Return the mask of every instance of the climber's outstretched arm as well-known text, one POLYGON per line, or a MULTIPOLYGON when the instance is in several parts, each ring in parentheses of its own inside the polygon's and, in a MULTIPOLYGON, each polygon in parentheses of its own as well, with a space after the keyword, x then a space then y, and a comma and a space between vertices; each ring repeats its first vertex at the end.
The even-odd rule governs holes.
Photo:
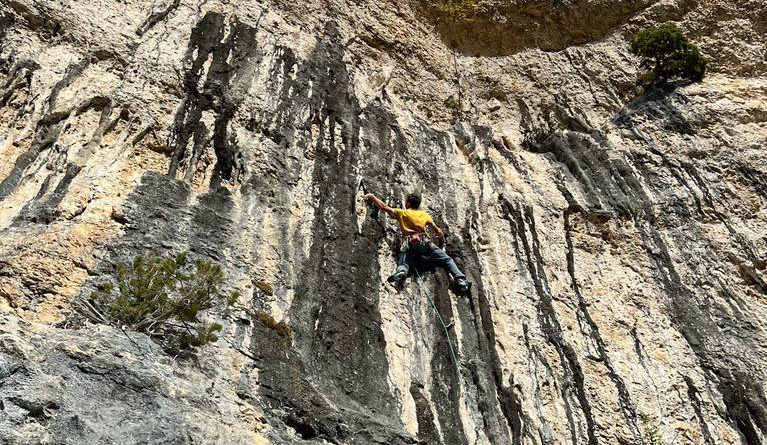
POLYGON ((372 193, 367 193, 369 194, 365 195, 366 200, 370 201, 379 208, 391 216, 395 216, 393 209, 386 204, 380 199, 372 193))

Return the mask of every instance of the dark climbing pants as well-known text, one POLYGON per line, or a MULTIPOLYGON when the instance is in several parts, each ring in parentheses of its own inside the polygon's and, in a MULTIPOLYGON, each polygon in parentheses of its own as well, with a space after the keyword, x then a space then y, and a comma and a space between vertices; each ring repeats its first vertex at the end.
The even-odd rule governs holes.
POLYGON ((426 246, 420 247, 412 247, 405 251, 400 253, 396 272, 402 271, 407 275, 411 267, 415 261, 422 261, 427 264, 444 268, 448 270, 454 279, 466 278, 460 270, 453 259, 442 249, 431 243, 430 243, 426 246))

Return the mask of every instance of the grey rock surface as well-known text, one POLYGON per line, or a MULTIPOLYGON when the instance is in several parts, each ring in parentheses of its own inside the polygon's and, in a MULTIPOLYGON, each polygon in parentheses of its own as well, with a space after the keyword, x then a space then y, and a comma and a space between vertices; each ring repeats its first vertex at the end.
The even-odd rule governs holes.
POLYGON ((767 47, 767 6, 760 0, 479 2, 480 21, 474 28, 444 22, 430 2, 404 3, 165 0, 10 0, 0 5, 0 440, 12 444, 627 444, 767 444, 767 303, 767 47), (184 252, 220 263, 227 272, 226 289, 241 292, 240 307, 206 314, 225 326, 221 338, 192 357, 170 357, 142 334, 77 321, 76 302, 112 273, 114 265, 153 250, 162 254, 184 252), (397 225, 362 200, 367 191, 397 205, 414 189, 423 192, 425 207, 447 231, 447 249, 475 285, 471 297, 457 298, 443 270, 411 277, 402 293, 385 283, 395 264, 397 225), (640 28, 676 20, 712 61, 704 83, 644 92, 636 84, 638 61, 628 54, 627 38, 640 28), (263 310, 295 331, 289 342, 248 314, 263 310), (454 326, 445 334, 434 309, 454 326))

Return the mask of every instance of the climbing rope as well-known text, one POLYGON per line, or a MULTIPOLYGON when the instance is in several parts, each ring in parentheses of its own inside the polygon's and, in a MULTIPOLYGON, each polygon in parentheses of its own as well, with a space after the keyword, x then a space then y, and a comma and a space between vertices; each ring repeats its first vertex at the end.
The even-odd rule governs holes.
POLYGON ((454 323, 445 324, 443 319, 436 305, 426 289, 426 285, 422 282, 422 278, 417 269, 414 270, 418 279, 418 284, 422 294, 426 295, 443 329, 448 344, 448 348, 450 353, 452 362, 453 362, 454 366, 458 367, 458 362, 456 356, 448 330, 454 323))
MULTIPOLYGON (((454 323, 445 324, 444 320, 441 315, 436 305, 426 289, 425 285, 422 281, 422 277, 416 268, 414 273, 416 274, 419 288, 422 294, 426 295, 437 317, 444 332, 447 341, 450 354, 454 366, 458 367, 458 362, 452 342, 449 333, 449 329, 454 323)), ((364 179, 360 179, 357 189, 361 189, 367 195, 367 187, 365 186, 364 179)), ((385 227, 381 221, 377 218, 373 218, 376 219, 384 232, 386 231, 385 227)), ((376 216, 377 214, 377 207, 376 209, 376 216)))

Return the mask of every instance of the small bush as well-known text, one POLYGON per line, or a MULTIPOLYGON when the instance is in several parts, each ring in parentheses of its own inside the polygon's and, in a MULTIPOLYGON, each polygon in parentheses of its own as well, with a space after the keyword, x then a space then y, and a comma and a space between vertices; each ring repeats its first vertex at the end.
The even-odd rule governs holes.
POLYGON ((447 108, 451 109, 456 110, 459 108, 459 103, 452 97, 454 96, 451 96, 443 100, 443 105, 447 108))
POLYGON ((178 352, 198 347, 217 340, 217 334, 222 328, 221 324, 205 322, 199 319, 200 313, 215 307, 232 306, 239 296, 236 292, 228 296, 221 293, 219 288, 223 281, 224 276, 221 266, 201 259, 191 263, 187 260, 187 255, 182 253, 173 258, 146 257, 136 256, 130 265, 121 264, 116 267, 116 275, 113 280, 104 283, 86 299, 81 312, 94 321, 130 329, 147 334, 170 352, 178 352))
POLYGON ((269 314, 262 312, 257 315, 258 320, 262 323, 267 327, 271 329, 275 332, 281 337, 288 339, 292 337, 293 330, 289 325, 284 322, 278 322, 269 314))
POLYGON ((646 414, 640 414, 640 419, 642 423, 643 427, 643 439, 645 445, 663 445, 659 429, 655 423, 653 418, 646 414))
POLYGON ((663 83, 673 80, 685 80, 695 82, 701 82, 706 72, 707 61, 701 54, 698 47, 689 41, 682 31, 674 23, 668 23, 661 26, 644 30, 636 34, 631 40, 631 52, 642 58, 641 67, 649 71, 643 76, 650 84, 663 83))
POLYGON ((272 285, 267 282, 262 280, 263 281, 257 281, 255 284, 256 288, 260 290, 263 294, 269 296, 273 296, 274 294, 274 290, 272 285))
POLYGON ((436 2, 435 9, 439 14, 456 23, 461 23, 470 24, 476 21, 476 6, 477 0, 439 0, 436 2))

